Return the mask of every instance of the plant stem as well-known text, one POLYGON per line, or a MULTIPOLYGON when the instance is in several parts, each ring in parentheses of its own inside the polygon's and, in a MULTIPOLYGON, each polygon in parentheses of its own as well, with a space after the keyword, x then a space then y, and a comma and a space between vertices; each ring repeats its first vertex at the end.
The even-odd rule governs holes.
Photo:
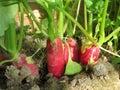
POLYGON ((11 59, 9 60, 5 60, 1 62, 0 61, 0 66, 4 64, 10 62, 12 62, 16 59, 11 59))
POLYGON ((33 13, 29 5, 27 0, 22 0, 25 7, 30 14, 32 16, 33 20, 36 24, 39 29, 40 30, 41 30, 41 32, 45 37, 49 37, 48 36, 46 32, 42 30, 41 29, 41 25, 40 24, 33 13))
POLYGON ((66 44, 68 48, 68 62, 72 62, 71 51, 70 52, 70 47, 66 41, 66 44))
POLYGON ((40 48, 38 48, 35 53, 31 56, 33 58, 40 50, 40 48))
POLYGON ((30 14, 29 13, 24 6, 24 11, 26 14, 29 20, 31 27, 32 30, 35 30, 33 19, 32 19, 30 14))
POLYGON ((118 40, 117 34, 116 34, 112 37, 116 36, 114 37, 117 37, 117 38, 114 39, 114 46, 113 46, 115 54, 117 52, 118 44, 118 40))
POLYGON ((110 34, 105 38, 104 42, 107 42, 112 36, 113 38, 113 34, 114 35, 120 31, 120 27, 119 27, 116 29, 110 34))
POLYGON ((14 56, 15 55, 17 50, 16 49, 16 43, 17 45, 16 40, 16 33, 15 22, 14 21, 9 25, 9 29, 7 30, 5 35, 6 39, 5 45, 8 51, 13 58, 14 56))
POLYGON ((20 21, 21 19, 20 24, 20 37, 19 38, 17 50, 19 51, 21 49, 23 37, 24 31, 23 33, 24 23, 24 14, 23 5, 20 1, 20 10, 21 16, 20 14, 21 18, 20 21))
POLYGON ((63 38, 63 32, 64 34, 63 30, 63 26, 64 22, 63 23, 64 17, 63 12, 60 11, 59 14, 58 27, 58 35, 62 40, 63 38))
POLYGON ((68 14, 65 10, 61 9, 66 16, 74 23, 75 23, 85 36, 94 44, 96 44, 96 42, 86 31, 82 26, 82 25, 75 20, 72 16, 68 14))
POLYGON ((120 55, 119 55, 108 50, 103 48, 104 47, 99 47, 100 49, 111 54, 115 56, 120 57, 120 55))
POLYGON ((9 60, 5 60, 0 62, 0 66, 6 63, 15 61, 16 59, 17 57, 18 59, 19 53, 16 53, 13 58, 9 60))
POLYGON ((57 32, 54 32, 54 23, 53 19, 49 18, 48 19, 48 35, 50 40, 52 41, 56 38, 55 35, 56 37, 55 33, 57 32))
POLYGON ((103 11, 101 24, 100 31, 100 38, 98 44, 100 46, 104 43, 105 35, 105 29, 104 31, 105 27, 105 23, 106 19, 107 11, 109 0, 105 0, 104 8, 103 11))
POLYGON ((93 32, 92 34, 92 29, 93 25, 92 27, 93 23, 92 22, 93 18, 93 14, 91 13, 89 13, 89 19, 88 26, 88 30, 87 30, 89 35, 92 37, 93 32))
POLYGON ((84 23, 85 21, 84 25, 86 30, 88 29, 87 26, 87 10, 86 5, 84 0, 84 23))
MULTIPOLYGON (((75 20, 77 21, 78 20, 79 12, 80 8, 81 0, 79 0, 77 9, 76 16, 75 20)), ((76 28, 76 23, 74 26, 73 33, 74 36, 76 28)), ((85 29, 87 30, 86 27, 85 29)))
POLYGON ((57 34, 57 30, 56 32, 57 28, 56 25, 57 27, 57 25, 54 18, 54 11, 56 11, 52 8, 51 7, 47 1, 45 0, 36 0, 37 2, 40 6, 41 8, 42 6, 42 9, 47 17, 46 17, 48 20, 48 33, 47 31, 49 39, 52 41, 56 38, 57 34))
POLYGON ((72 0, 66 0, 65 7, 63 8, 67 8, 71 1, 72 0))

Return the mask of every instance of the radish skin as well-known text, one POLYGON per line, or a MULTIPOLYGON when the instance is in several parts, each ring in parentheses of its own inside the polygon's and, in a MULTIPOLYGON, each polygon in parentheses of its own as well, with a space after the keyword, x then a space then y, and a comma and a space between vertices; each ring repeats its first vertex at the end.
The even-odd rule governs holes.
POLYGON ((79 50, 79 56, 80 64, 81 62, 84 66, 85 65, 89 64, 89 61, 92 60, 94 62, 96 62, 98 59, 100 52, 100 50, 98 46, 92 46, 90 47, 85 49, 83 53, 82 48, 82 46, 79 50))
POLYGON ((55 40, 51 42, 49 39, 47 42, 47 57, 48 69, 49 73, 50 73, 55 77, 59 78, 63 75, 65 66, 65 64, 63 56, 64 52, 63 51, 63 44, 61 39, 60 38, 56 38, 55 40))
POLYGON ((68 50, 68 46, 69 44, 70 52, 71 55, 70 56, 73 61, 78 62, 78 45, 75 39, 69 38, 64 46, 64 58, 66 65, 68 61, 68 55, 69 55, 68 50), (67 44, 68 44, 68 45, 67 46, 67 44))
POLYGON ((13 62, 13 64, 16 68, 21 69, 23 67, 25 67, 30 71, 31 75, 36 76, 40 75, 39 74, 39 72, 38 68, 34 62, 30 63, 29 62, 27 59, 27 56, 23 54, 20 54, 20 55, 17 61, 13 62))

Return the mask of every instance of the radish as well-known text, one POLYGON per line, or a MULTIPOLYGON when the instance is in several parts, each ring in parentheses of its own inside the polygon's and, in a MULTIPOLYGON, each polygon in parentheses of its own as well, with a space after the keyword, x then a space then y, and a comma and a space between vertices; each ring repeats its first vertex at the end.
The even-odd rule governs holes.
POLYGON ((84 65, 92 64, 97 62, 100 52, 100 50, 98 46, 95 46, 93 45, 88 48, 84 48, 83 50, 82 46, 79 51, 79 57, 80 63, 82 63, 84 65))
POLYGON ((64 47, 64 59, 66 64, 68 61, 68 54, 69 56, 68 51, 68 47, 69 45, 70 50, 70 55, 72 60, 76 62, 78 62, 78 45, 75 39, 69 38, 65 44, 64 47), (68 44, 68 45, 67 45, 67 44, 68 44))
POLYGON ((67 44, 64 44, 64 55, 63 53, 64 57, 65 64, 67 64, 68 60, 68 56, 69 56, 68 52, 68 48, 67 44))
POLYGON ((18 60, 13 62, 13 64, 16 68, 21 69, 23 67, 27 68, 30 72, 32 74, 30 75, 37 76, 39 75, 39 71, 36 65, 32 59, 33 58, 29 57, 25 56, 27 55, 21 54, 18 59, 18 60))
POLYGON ((15 62, 13 62, 13 64, 16 68, 20 69, 23 65, 27 64, 26 57, 24 54, 21 54, 15 62))
POLYGON ((60 38, 56 38, 55 40, 51 42, 49 39, 47 42, 47 55, 48 65, 48 69, 49 73, 52 73, 52 75, 59 78, 60 77, 63 75, 64 71, 65 70, 65 75, 71 75, 77 73, 81 71, 81 68, 79 64, 77 62, 76 64, 77 60, 78 60, 78 47, 77 42, 73 39, 71 38, 70 37, 64 45, 62 41, 60 38), (68 47, 70 50, 70 57, 69 59, 69 54, 68 47), (65 65, 67 65, 66 68, 67 69, 65 69, 65 65), (76 62, 72 62, 75 61, 76 61, 76 62), (71 60, 72 58, 72 61, 71 60))
POLYGON ((59 78, 63 75, 65 66, 65 64, 63 56, 63 44, 61 39, 59 38, 57 38, 53 41, 48 40, 47 43, 47 57, 48 69, 49 73, 50 73, 55 77, 59 78))
POLYGON ((75 39, 69 38, 67 41, 70 49, 70 53, 72 60, 78 62, 78 45, 75 39))

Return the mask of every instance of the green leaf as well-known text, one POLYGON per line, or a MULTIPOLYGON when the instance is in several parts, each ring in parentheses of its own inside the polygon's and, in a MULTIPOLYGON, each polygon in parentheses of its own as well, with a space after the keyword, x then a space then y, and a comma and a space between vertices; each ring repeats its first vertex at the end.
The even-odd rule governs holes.
POLYGON ((112 64, 115 65, 120 63, 120 58, 115 58, 112 60, 112 64))
POLYGON ((104 0, 85 0, 86 5, 89 12, 96 13, 101 12, 103 8, 104 2, 104 0))
POLYGON ((90 5, 91 7, 93 3, 92 0, 85 0, 86 5, 89 9, 90 5))
POLYGON ((76 62, 72 61, 73 60, 68 60, 68 62, 66 66, 65 73, 65 75, 73 75, 78 73, 82 70, 82 66, 76 62))
POLYGON ((105 27, 112 27, 110 26, 115 25, 113 24, 117 22, 115 20, 115 22, 111 20, 110 19, 108 16, 108 14, 105 22, 105 27))
POLYGON ((3 36, 5 31, 9 28, 9 24, 13 22, 16 14, 17 14, 18 10, 18 4, 16 3, 17 4, 13 3, 15 4, 10 4, 14 1, 9 2, 11 1, 6 1, 6 3, 5 1, 3 5, 3 2, 0 2, 0 36, 3 36))

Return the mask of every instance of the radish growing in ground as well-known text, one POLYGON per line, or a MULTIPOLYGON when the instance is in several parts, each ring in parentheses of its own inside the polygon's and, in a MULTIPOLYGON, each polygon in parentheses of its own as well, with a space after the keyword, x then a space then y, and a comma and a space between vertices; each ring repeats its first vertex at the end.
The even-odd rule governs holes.
POLYGON ((48 69, 49 73, 50 73, 54 76, 59 78, 60 77, 62 76, 64 72, 65 64, 63 56, 63 44, 61 39, 59 38, 57 38, 53 41, 48 40, 47 43, 47 57, 48 69))
POLYGON ((63 47, 64 49, 64 55, 63 53, 64 59, 66 65, 68 61, 69 52, 68 54, 68 48, 67 44, 62 45, 65 47, 63 47))
POLYGON ((87 48, 82 49, 82 47, 80 48, 79 53, 79 57, 80 63, 84 64, 82 65, 92 64, 96 63, 98 59, 100 52, 100 50, 98 46, 95 46, 93 45, 87 48))
POLYGON ((76 64, 78 63, 73 62, 71 62, 73 61, 77 61, 75 62, 77 62, 78 58, 78 47, 77 42, 73 39, 71 38, 70 37, 64 45, 62 41, 60 38, 56 38, 55 40, 51 42, 49 39, 47 42, 47 54, 48 70, 50 74, 51 72, 53 76, 58 77, 58 78, 62 76, 64 72, 66 66, 65 66, 68 62, 70 63, 68 64, 70 65, 67 65, 67 68, 71 68, 73 70, 67 69, 67 74, 70 74, 68 75, 73 74, 80 71, 80 70, 81 69, 77 69, 77 71, 74 71, 74 65, 78 65, 76 66, 79 68, 80 65, 76 64), (70 53, 71 61, 69 62, 69 60, 70 60, 69 56, 69 52, 68 48, 70 49, 70 53), (69 73, 68 72, 69 70, 69 73), (72 70, 72 73, 71 72, 72 70))
POLYGON ((16 68, 21 69, 23 67, 27 68, 31 74, 31 75, 36 76, 40 75, 39 74, 39 72, 38 68, 34 62, 31 57, 27 57, 26 55, 22 54, 21 54, 17 60, 13 62, 13 64, 16 68))
POLYGON ((71 58, 73 61, 78 62, 78 45, 75 39, 72 38, 68 38, 67 42, 65 43, 65 45, 64 45, 64 59, 66 63, 68 62, 68 56, 69 54, 68 54, 68 45, 70 49, 70 56, 71 56, 71 58), (68 43, 66 44, 66 43, 68 43), (69 44, 67 45, 67 44, 69 44))
MULTIPOLYGON (((59 78, 60 77, 63 75, 64 71, 66 71, 65 75, 72 75, 81 71, 81 69, 80 64, 77 63, 78 57, 78 46, 75 40, 71 38, 68 39, 64 45, 63 41, 65 33, 67 33, 66 37, 67 36, 72 37, 75 33, 75 27, 73 31, 72 25, 73 26, 70 20, 66 18, 66 17, 63 11, 67 9, 66 5, 67 6, 70 6, 67 4, 70 4, 70 0, 69 3, 62 0, 55 0, 54 2, 49 0, 37 0, 38 4, 43 7, 43 11, 45 11, 45 15, 47 15, 47 26, 48 24, 47 32, 48 36, 47 47, 47 61, 48 69, 49 73, 50 73, 54 76, 59 78), (57 19, 54 18, 55 12, 57 13, 57 19), (68 47, 70 48, 68 54, 68 47), (52 4, 54 4, 55 5, 51 7, 52 4), (67 43, 68 45, 68 46, 66 45, 67 43), (65 9, 64 7, 65 4, 65 9)), ((70 11, 69 14, 70 15, 71 15, 70 11)))
POLYGON ((78 45, 75 39, 69 38, 67 41, 70 48, 70 52, 72 60, 77 62, 78 60, 78 45))

